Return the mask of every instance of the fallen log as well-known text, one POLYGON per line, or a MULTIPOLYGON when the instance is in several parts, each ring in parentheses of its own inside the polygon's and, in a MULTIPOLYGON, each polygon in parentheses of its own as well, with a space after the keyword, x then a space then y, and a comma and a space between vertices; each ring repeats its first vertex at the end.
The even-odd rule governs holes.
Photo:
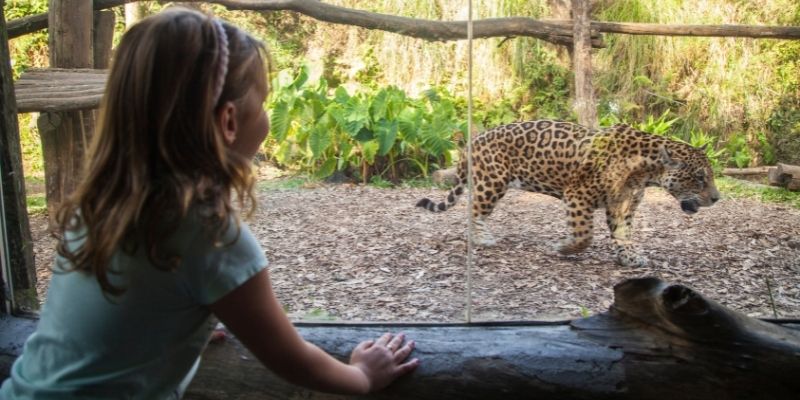
POLYGON ((722 172, 723 175, 743 179, 759 178, 762 177, 767 176, 770 167, 752 167, 750 168, 724 168, 722 172))
POLYGON ((784 187, 789 190, 793 190, 795 191, 800 190, 800 166, 779 163, 774 167, 770 168, 768 174, 768 180, 770 185, 784 187))
MULTIPOLYGON (((800 390, 800 326, 790 323, 781 325, 751 318, 726 308, 681 285, 669 285, 655 278, 641 278, 615 285, 615 302, 607 312, 583 319, 554 323, 418 324, 297 324, 302 336, 344 361, 357 343, 389 331, 404 331, 418 343, 412 356, 420 358, 422 364, 412 375, 402 378, 382 393, 362 398, 401 399, 567 398, 572 399, 794 399, 800 390)), ((208 346, 200 369, 184 398, 191 400, 224 398, 231 399, 270 398, 338 399, 347 398, 309 391, 287 383, 269 372, 235 339, 208 346)))

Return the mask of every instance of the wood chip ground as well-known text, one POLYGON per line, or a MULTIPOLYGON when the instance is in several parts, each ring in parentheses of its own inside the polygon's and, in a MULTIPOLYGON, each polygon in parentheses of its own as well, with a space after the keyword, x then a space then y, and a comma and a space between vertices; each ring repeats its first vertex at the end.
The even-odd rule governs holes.
MULTIPOLYGON (((575 256, 561 256, 553 250, 554 244, 567 234, 561 202, 547 196, 511 190, 491 217, 489 225, 498 240, 498 246, 474 250, 471 270, 467 271, 466 200, 444 213, 433 213, 413 207, 420 197, 442 200, 445 190, 408 188, 383 189, 351 184, 323 184, 297 189, 266 189, 263 180, 258 191, 260 209, 249 222, 270 260, 271 278, 279 299, 292 319, 333 319, 347 321, 406 321, 465 322, 467 298, 471 297, 470 320, 539 320, 570 319, 608 309, 613 299, 613 285, 629 277, 656 276, 669 282, 685 284, 726 306, 754 317, 800 318, 800 209, 750 200, 726 198, 690 217, 684 214, 675 200, 661 189, 649 189, 635 219, 634 241, 651 262, 646 268, 627 268, 616 265, 611 254, 611 243, 602 210, 595 213, 595 243, 585 252, 575 256), (472 295, 467 294, 467 275, 471 277, 472 295)), ((55 243, 46 232, 45 217, 32 216, 40 298, 44 300, 55 243)))

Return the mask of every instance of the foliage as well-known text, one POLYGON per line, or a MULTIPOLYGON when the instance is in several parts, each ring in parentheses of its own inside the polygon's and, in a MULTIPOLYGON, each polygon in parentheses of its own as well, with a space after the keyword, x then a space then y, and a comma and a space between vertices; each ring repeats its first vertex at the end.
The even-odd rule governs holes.
POLYGON ((367 183, 373 174, 396 182, 405 177, 421 175, 426 177, 432 165, 445 165, 451 162, 455 145, 453 139, 456 133, 465 131, 458 117, 463 111, 459 103, 443 89, 431 88, 419 99, 409 98, 406 93, 393 86, 351 94, 342 86, 331 90, 323 78, 315 84, 310 84, 308 68, 304 66, 295 74, 289 70, 280 71, 273 82, 273 93, 270 103, 272 127, 271 134, 266 144, 266 151, 280 164, 313 174, 316 178, 325 178, 338 171, 367 183))
POLYGON ((733 134, 730 138, 725 147, 730 157, 729 164, 738 168, 744 168, 749 166, 752 158, 752 153, 748 146, 746 138, 743 134, 733 134))
MULTIPOLYGON (((12 75, 14 79, 17 79, 23 71, 31 67, 43 67, 48 65, 48 48, 47 50, 48 37, 46 31, 40 31, 9 40, 9 48, 11 56, 12 75)), ((6 21, 22 18, 30 15, 47 12, 48 0, 9 0, 5 2, 4 13, 6 21)))

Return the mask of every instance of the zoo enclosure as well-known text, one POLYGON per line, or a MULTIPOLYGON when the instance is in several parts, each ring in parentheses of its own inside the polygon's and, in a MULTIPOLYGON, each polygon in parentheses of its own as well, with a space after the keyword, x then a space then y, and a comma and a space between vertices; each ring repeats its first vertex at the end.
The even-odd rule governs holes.
MULTIPOLYGON (((43 112, 42 124, 54 125, 49 136, 53 152, 45 151, 49 204, 56 204, 73 185, 93 118, 88 110, 96 107, 102 93, 104 73, 96 71, 108 57, 97 57, 92 53, 111 46, 98 46, 104 39, 91 34, 93 22, 102 20, 86 2, 51 1, 51 13, 45 20, 52 30, 61 33, 52 37, 52 64, 55 69, 29 73, 17 83, 17 110, 43 112), (49 101, 57 92, 62 102, 49 101)), ((514 18, 489 24, 475 23, 475 37, 527 35, 572 47, 576 80, 575 104, 582 123, 594 126, 596 119, 591 83, 591 65, 590 48, 603 46, 599 32, 638 34, 664 34, 690 36, 738 36, 800 39, 800 28, 655 26, 648 24, 615 24, 588 21, 587 1, 573 1, 576 18, 571 22, 544 22, 514 18), (508 22, 507 30, 502 29, 500 22, 508 22)), ((651 282, 641 282, 633 287, 621 287, 615 305, 640 319, 630 319, 619 313, 596 317, 592 322, 576 322, 571 325, 577 329, 595 330, 594 341, 611 327, 627 329, 627 340, 613 336, 610 340, 628 351, 629 360, 652 341, 662 344, 669 343, 670 338, 656 340, 646 335, 655 325, 665 329, 685 322, 686 314, 698 309, 709 309, 723 320, 738 322, 738 316, 726 317, 727 313, 679 288, 651 282), (672 321, 648 321, 646 316, 653 314, 651 309, 637 310, 631 304, 640 304, 637 299, 658 296, 689 305, 689 310, 675 305, 672 321)), ((321 20, 386 30, 430 40, 453 40, 466 38, 466 22, 447 23, 377 15, 344 9, 312 1, 208 1, 237 9, 297 11, 321 20)), ((4 201, 12 196, 13 205, 7 209, 10 249, 19 253, 11 255, 15 295, 33 287, 33 281, 24 279, 33 270, 32 257, 26 258, 24 252, 30 250, 30 234, 27 227, 18 138, 15 144, 11 125, 7 123, 4 129, 3 179, 4 201), (8 170, 5 160, 12 160, 8 170)), ((773 394, 795 393, 791 378, 798 362, 790 356, 796 351, 797 335, 745 320, 730 329, 744 337, 731 334, 730 340, 750 343, 750 333, 766 331, 763 335, 781 338, 784 348, 771 342, 751 344, 768 348, 756 351, 758 365, 782 373, 766 376, 771 382, 760 385, 765 376, 742 372, 744 387, 769 387, 773 394)), ((532 391, 552 394, 552 383, 524 383, 509 375, 518 365, 518 359, 488 359, 470 355, 468 346, 446 361, 457 365, 467 358, 475 375, 496 376, 500 385, 493 390, 526 388, 527 393, 514 392, 519 397, 531 396, 532 391)), ((555 382, 562 395, 619 397, 621 388, 632 398, 629 390, 600 372, 577 368, 579 379, 555 382), (586 384, 580 381, 587 376, 600 377, 598 382, 586 384)), ((595 349, 582 335, 580 340, 572 338, 575 331, 562 327, 520 327, 513 336, 528 329, 538 335, 551 330, 563 347, 560 357, 577 348, 584 349, 583 362, 608 362, 611 372, 620 353, 611 353, 602 345, 595 349)), ((400 385, 394 395, 438 398, 443 375, 431 374, 422 377, 432 387, 425 391, 412 385, 400 385)), ((636 381, 629 378, 624 382, 643 398, 666 394, 664 387, 647 380, 636 381)), ((681 357, 709 358, 727 366, 736 362, 736 358, 720 360, 714 346, 709 346, 710 354, 703 355, 703 348, 688 349, 681 357)), ((678 379, 685 364, 661 364, 655 370, 674 371, 664 377, 666 386, 678 379)), ((450 381, 456 389, 447 392, 452 396, 463 395, 462 388, 480 386, 486 382, 465 383, 450 381)), ((13 100, 8 69, 3 66, 3 98, 13 100)), ((639 378, 649 378, 648 357, 664 356, 656 352, 647 354, 638 361, 643 373, 639 378)), ((699 367, 695 362, 692 367, 709 377, 719 372, 713 363, 699 367)), ((94 9, 116 6, 128 1, 95 1, 94 9)), ((518 350, 541 362, 547 362, 547 358, 527 348, 518 350)), ((238 363, 224 364, 239 372, 252 365, 238 359, 238 363)), ((9 29, 33 25, 34 17, 25 21, 9 23, 9 29)), ((13 101, 4 103, 4 118, 15 113, 13 101)), ((352 337, 362 337, 371 327, 353 328, 352 337)), ((717 332, 690 331, 702 340, 717 332)), ((569 358, 559 358, 558 368, 576 361, 569 358)), ((337 333, 329 346, 336 347, 343 333, 337 333)), ((720 387, 708 386, 712 393, 719 393, 720 387)), ((736 372, 723 367, 722 375, 736 372)), ((236 372, 219 373, 228 378, 236 372)), ((739 348, 743 356, 750 349, 739 348)), ((26 304, 22 297, 16 304, 26 304)), ((478 396, 488 393, 474 392, 478 396)))

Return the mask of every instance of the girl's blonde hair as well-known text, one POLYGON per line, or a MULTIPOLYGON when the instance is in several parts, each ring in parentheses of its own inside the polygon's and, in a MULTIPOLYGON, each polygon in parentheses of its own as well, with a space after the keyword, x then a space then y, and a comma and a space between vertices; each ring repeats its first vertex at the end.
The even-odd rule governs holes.
POLYGON ((200 12, 176 7, 144 19, 125 33, 115 53, 108 79, 99 120, 86 161, 84 178, 75 191, 62 205, 57 214, 58 233, 62 236, 57 251, 72 265, 66 268, 94 274, 104 292, 119 295, 125 290, 110 284, 108 266, 112 256, 119 248, 132 251, 137 242, 144 245, 151 262, 162 269, 175 269, 180 261, 179 255, 167 253, 161 246, 193 208, 198 208, 215 243, 229 227, 230 222, 239 223, 230 201, 234 191, 240 208, 252 212, 256 205, 253 189, 254 179, 249 161, 228 148, 214 121, 217 109, 227 101, 239 102, 254 85, 267 85, 269 68, 267 51, 263 44, 232 25, 223 23, 228 43, 229 61, 220 98, 214 103, 213 94, 216 83, 222 79, 219 66, 223 56, 219 43, 223 40, 212 19, 200 12), (72 250, 65 235, 66 231, 83 232, 84 244, 72 250))

